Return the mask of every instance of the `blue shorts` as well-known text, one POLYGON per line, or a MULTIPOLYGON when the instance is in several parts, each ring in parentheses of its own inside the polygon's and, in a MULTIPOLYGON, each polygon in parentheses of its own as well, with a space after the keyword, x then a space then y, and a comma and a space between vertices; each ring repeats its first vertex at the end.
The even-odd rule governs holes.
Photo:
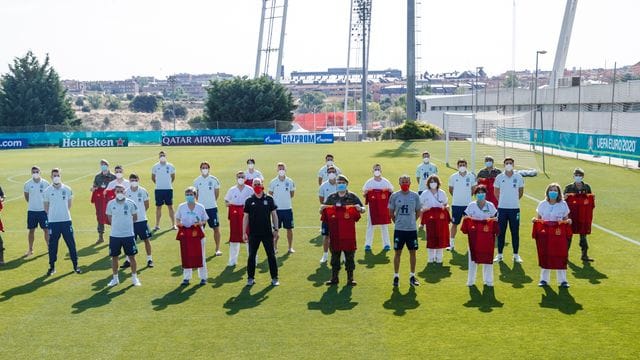
POLYGON ((142 240, 146 240, 150 238, 152 236, 148 226, 147 220, 146 220, 134 223, 134 238, 138 238, 142 240))
POLYGON ((452 211, 451 222, 456 225, 460 224, 461 222, 462 217, 465 215, 464 211, 465 211, 467 207, 465 206, 452 206, 452 211))
POLYGON ((292 209, 288 209, 284 210, 276 210, 276 211, 278 218, 278 228, 292 229, 294 228, 294 224, 293 215, 292 209))
POLYGON ((172 205, 173 203, 173 190, 171 189, 156 189, 155 192, 155 202, 156 206, 168 205, 172 205))
POLYGON ((44 211, 28 211, 27 216, 27 229, 34 229, 39 226, 43 229, 47 229, 48 227, 47 213, 44 211))
POLYGON ((327 223, 326 222, 322 222, 321 225, 321 235, 325 236, 329 236, 329 228, 327 223))
POLYGON ((394 230, 394 250, 402 250, 406 244, 408 250, 412 251, 418 249, 417 231, 410 231, 394 230))
POLYGON ((132 256, 137 254, 138 252, 135 242, 135 237, 110 237, 109 242, 109 255, 113 257, 121 255, 121 248, 124 250, 124 254, 128 256, 132 256))
POLYGON ((206 209, 206 213, 207 213, 209 220, 208 218, 207 222, 210 228, 219 228, 218 209, 216 208, 212 208, 210 209, 206 209))

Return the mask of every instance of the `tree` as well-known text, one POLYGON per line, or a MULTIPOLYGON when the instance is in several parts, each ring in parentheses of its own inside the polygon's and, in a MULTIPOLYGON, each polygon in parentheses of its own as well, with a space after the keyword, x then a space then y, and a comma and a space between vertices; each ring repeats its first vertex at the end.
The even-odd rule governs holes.
POLYGON ((75 105, 80 107, 84 106, 84 101, 82 97, 77 97, 75 101, 75 105))
POLYGON ((207 90, 208 96, 205 105, 205 114, 207 125, 211 128, 215 128, 221 123, 234 122, 237 127, 258 126, 257 122, 272 122, 277 120, 277 131, 287 131, 291 129, 292 113, 295 108, 291 94, 285 87, 263 75, 257 79, 249 79, 245 77, 238 77, 228 80, 212 80, 207 90))
POLYGON ((516 75, 512 72, 504 79, 503 84, 503 86, 506 88, 516 88, 520 85, 516 75))
POLYGON ((87 97, 87 101, 88 101, 92 109, 96 110, 101 108, 100 107, 102 106, 103 102, 103 100, 102 95, 98 94, 94 94, 96 95, 90 95, 87 97))
POLYGON ((163 104, 163 119, 165 120, 169 120, 173 119, 174 116, 178 118, 183 118, 187 117, 188 113, 188 109, 183 105, 181 104, 175 104, 175 106, 172 104, 163 104))
POLYGON ((109 96, 106 101, 105 104, 106 108, 111 111, 115 111, 121 108, 121 102, 119 98, 115 96, 109 96))
POLYGON ((306 92, 302 94, 299 100, 300 102, 300 107, 298 108, 298 112, 303 113, 307 113, 316 111, 322 106, 326 96, 324 93, 318 92, 306 92))
POLYGON ((140 112, 153 113, 158 109, 159 105, 159 101, 157 97, 152 95, 138 95, 130 102, 129 107, 132 111, 136 112, 140 112))
POLYGON ((0 126, 38 126, 55 125, 78 126, 81 121, 76 118, 70 102, 56 72, 50 64, 48 54, 42 64, 30 50, 24 57, 14 59, 13 65, 9 65, 9 72, 2 76, 0 80, 0 126))

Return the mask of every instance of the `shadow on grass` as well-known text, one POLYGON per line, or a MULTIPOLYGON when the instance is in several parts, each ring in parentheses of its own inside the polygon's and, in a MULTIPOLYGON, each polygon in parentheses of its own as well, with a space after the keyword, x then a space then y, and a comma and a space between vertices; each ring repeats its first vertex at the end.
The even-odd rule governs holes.
POLYGON ((556 309, 564 314, 571 315, 575 315, 578 311, 583 310, 583 306, 575 301, 575 299, 569 292, 568 288, 560 288, 557 294, 549 285, 544 287, 545 294, 541 295, 540 307, 543 308, 556 309))
POLYGON ((85 272, 92 271, 101 271, 110 270, 111 268, 111 257, 106 255, 108 255, 109 254, 105 254, 105 256, 98 259, 92 263, 83 267, 83 271, 85 272))
POLYGON ((108 246, 108 240, 106 243, 102 244, 92 244, 81 249, 77 251, 78 257, 84 257, 98 254, 101 250, 107 248, 108 246))
MULTIPOLYGON (((148 240, 152 241, 155 240, 165 234, 174 230, 171 229, 167 229, 165 230, 152 232, 152 235, 150 239, 148 240)), ((174 238, 175 240, 175 237, 174 238)))
POLYGON ((408 310, 412 310, 418 308, 420 305, 416 298, 415 287, 411 286, 406 294, 401 294, 397 286, 393 288, 391 296, 388 300, 383 303, 383 306, 385 309, 394 310, 393 314, 397 316, 404 316, 408 310))
POLYGON ((494 287, 484 286, 482 294, 477 287, 474 285, 469 288, 470 300, 464 304, 465 307, 476 308, 482 312, 492 312, 494 308, 501 308, 504 304, 496 299, 494 287))
POLYGON ((0 266, 0 271, 6 271, 15 269, 24 264, 28 263, 44 256, 46 256, 49 254, 46 252, 43 253, 29 258, 25 258, 24 256, 17 258, 16 258, 5 263, 4 265, 0 266))
POLYGON ((323 245, 323 235, 319 235, 309 240, 309 243, 315 246, 315 247, 319 247, 323 245))
POLYGON ((251 287, 246 286, 242 288, 241 292, 237 296, 229 298, 224 304, 223 308, 227 309, 226 315, 234 315, 238 313, 242 310, 250 309, 258 306, 269 297, 266 295, 275 287, 270 285, 257 292, 252 294, 251 291, 255 286, 255 285, 251 287))
POLYGON ((72 305, 72 314, 79 314, 92 308, 98 308, 109 304, 112 299, 125 293, 129 289, 134 285, 130 285, 120 289, 116 291, 111 291, 115 288, 105 288, 100 291, 95 293, 90 297, 84 300, 82 300, 72 305))
POLYGON ((451 252, 452 258, 449 263, 452 265, 457 266, 462 270, 468 270, 468 253, 462 254, 454 250, 449 251, 451 252))
POLYGON ((352 301, 352 286, 344 286, 338 293, 338 286, 329 286, 319 301, 308 302, 308 310, 318 310, 325 315, 330 315, 338 311, 352 310, 358 303, 352 301))
POLYGON ((188 300, 201 286, 197 285, 193 286, 185 286, 179 285, 178 287, 163 296, 164 297, 153 299, 151 302, 154 311, 161 311, 166 309, 171 305, 177 305, 182 303, 188 300))
POLYGON ((452 274, 449 266, 443 266, 443 264, 432 263, 428 263, 424 269, 419 273, 417 275, 422 278, 428 283, 435 284, 446 278, 451 277, 452 274))
POLYGON ((8 301, 15 296, 24 295, 34 292, 42 287, 53 283, 58 281, 63 278, 73 274, 73 272, 69 272, 57 277, 51 277, 43 275, 35 279, 31 282, 21 285, 15 287, 7 290, 1 293, 0 294, 1 295, 0 302, 8 301))
POLYGON ((217 288, 221 287, 226 283, 234 283, 242 280, 243 275, 246 273, 246 266, 237 270, 235 266, 233 267, 227 266, 217 277, 213 278, 212 282, 213 284, 213 288, 217 288))
POLYGON ((583 268, 580 267, 576 264, 572 262, 568 262, 569 267, 572 271, 575 278, 578 279, 584 279, 589 280, 589 283, 594 284, 600 284, 602 279, 608 279, 608 276, 605 274, 600 272, 592 266, 590 262, 583 262, 583 268))
POLYGON ((182 276, 183 272, 183 269, 181 264, 179 264, 170 269, 172 278, 173 277, 177 277, 182 276))
POLYGON ((528 284, 533 282, 533 280, 530 276, 526 275, 523 268, 521 263, 514 262, 513 268, 509 268, 507 264, 503 261, 499 263, 500 272, 499 279, 500 281, 511 284, 513 288, 523 288, 524 284, 528 284))
POLYGON ((404 141, 395 149, 386 149, 379 152, 374 155, 374 157, 382 157, 395 158, 399 157, 414 158, 418 154, 418 150, 411 148, 412 142, 408 141, 404 141))
MULTIPOLYGON (((263 260, 263 261, 256 265, 257 270, 258 269, 259 273, 265 273, 269 272, 268 258, 266 258, 266 254, 263 260)), ((283 266, 285 261, 288 260, 291 254, 287 252, 284 253, 284 254, 280 256, 276 256, 277 267, 279 268, 283 266)))
POLYGON ((319 287, 324 285, 324 282, 329 280, 331 274, 331 270, 330 269, 327 265, 326 263, 322 263, 316 270, 315 273, 312 274, 307 277, 307 281, 308 280, 312 282, 314 287, 319 287))
POLYGON ((379 253, 374 255, 371 251, 366 251, 363 259, 357 260, 358 264, 366 265, 366 268, 373 268, 377 265, 388 264, 392 260, 386 255, 390 252, 386 250, 383 250, 379 253))

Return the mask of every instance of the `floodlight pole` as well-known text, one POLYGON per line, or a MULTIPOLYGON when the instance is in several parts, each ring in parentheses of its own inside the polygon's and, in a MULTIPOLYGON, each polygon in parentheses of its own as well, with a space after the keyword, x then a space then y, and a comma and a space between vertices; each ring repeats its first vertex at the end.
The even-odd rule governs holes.
POLYGON ((415 121, 417 117, 416 112, 416 94, 415 53, 415 0, 407 0, 407 90, 406 107, 407 121, 415 121))
MULTIPOLYGON (((540 50, 536 51, 535 75, 534 84, 534 93, 533 116, 533 127, 532 131, 535 136, 536 124, 537 103, 538 71, 538 67, 539 55, 542 54, 546 54, 546 50, 540 50)), ((535 152, 535 145, 536 139, 534 136, 533 143, 533 149, 535 152)))

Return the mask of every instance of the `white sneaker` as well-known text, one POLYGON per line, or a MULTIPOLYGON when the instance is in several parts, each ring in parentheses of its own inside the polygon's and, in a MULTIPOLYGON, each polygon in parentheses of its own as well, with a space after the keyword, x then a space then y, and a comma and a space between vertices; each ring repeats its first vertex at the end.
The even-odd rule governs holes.
POLYGON ((493 262, 502 262, 503 260, 503 254, 498 254, 494 257, 493 262))
POLYGON ((514 254, 513 257, 514 262, 521 263, 523 262, 522 258, 517 254, 514 254))
POLYGON ((215 252, 215 256, 221 256, 223 253, 219 250, 215 252))
POLYGON ((132 278, 132 282, 134 286, 140 286, 142 285, 140 281, 137 277, 133 277, 135 278, 132 278))
POLYGON ((328 260, 328 256, 327 254, 323 254, 322 258, 320 259, 320 263, 326 263, 328 260))
POLYGON ((293 248, 290 248, 288 251, 288 253, 292 254, 296 252, 295 251, 293 248))
POLYGON ((115 286, 119 284, 119 279, 117 278, 112 278, 112 279, 108 284, 109 287, 111 287, 115 286))

